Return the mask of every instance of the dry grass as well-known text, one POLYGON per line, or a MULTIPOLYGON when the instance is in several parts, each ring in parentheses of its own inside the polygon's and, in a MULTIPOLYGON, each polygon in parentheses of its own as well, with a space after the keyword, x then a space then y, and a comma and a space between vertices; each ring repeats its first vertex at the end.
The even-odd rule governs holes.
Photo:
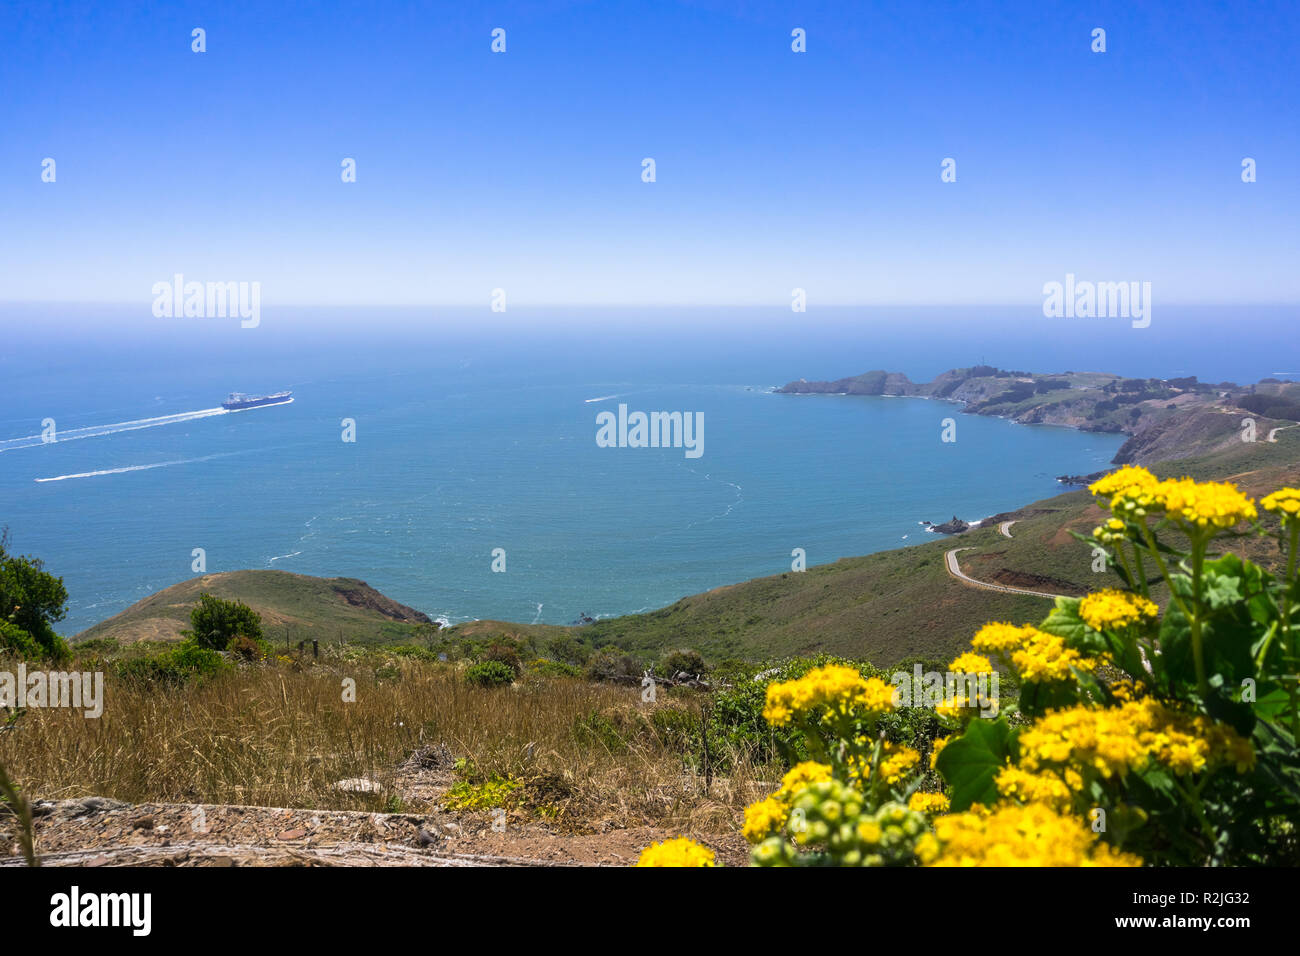
MULTIPOLYGON (((514 688, 486 689, 466 684, 453 665, 409 660, 386 661, 377 679, 374 657, 307 664, 276 662, 241 667, 194 686, 170 688, 138 685, 105 675, 104 715, 96 720, 66 709, 30 709, 0 738, 0 764, 30 797, 55 799, 97 794, 130 802, 220 803, 321 809, 422 810, 416 803, 393 806, 383 794, 347 793, 333 786, 342 778, 369 777, 392 791, 402 762, 423 745, 438 744, 471 761, 480 774, 512 777, 523 782, 523 810, 579 832, 610 826, 661 825, 707 832, 735 831, 743 808, 778 771, 737 760, 726 778, 714 779, 706 794, 703 779, 687 771, 678 744, 656 730, 636 688, 596 684, 569 678, 527 678, 514 688), (580 733, 579 724, 600 713, 600 734, 580 733), (343 678, 356 680, 356 702, 343 702, 343 678)), ((654 706, 699 713, 693 699, 671 698, 654 706)), ((17 665, 0 661, 0 671, 17 665)))

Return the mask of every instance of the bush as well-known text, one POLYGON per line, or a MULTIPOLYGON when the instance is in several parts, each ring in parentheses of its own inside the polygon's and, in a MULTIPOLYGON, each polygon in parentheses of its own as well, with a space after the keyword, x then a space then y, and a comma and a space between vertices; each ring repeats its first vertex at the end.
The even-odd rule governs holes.
POLYGON ((100 654, 112 652, 119 650, 120 646, 119 642, 113 638, 94 638, 76 644, 74 648, 78 653, 93 654, 100 654))
POLYGON ((157 654, 119 660, 114 665, 114 673, 121 679, 150 683, 177 685, 209 678, 230 666, 220 653, 190 642, 186 642, 170 650, 157 654))
POLYGON ((464 676, 467 682, 484 687, 498 687, 512 684, 516 678, 516 672, 508 665, 498 660, 487 660, 472 665, 466 669, 464 676))
POLYGON ((666 653, 656 669, 659 674, 670 678, 679 673, 684 673, 698 676, 707 673, 707 666, 702 656, 698 651, 691 649, 671 650, 666 653))
POLYGON ((644 669, 641 661, 615 647, 606 647, 595 651, 588 660, 585 667, 585 676, 592 680, 602 681, 634 678, 638 680, 642 677, 644 669))
POLYGON ((191 630, 182 632, 202 647, 217 651, 225 650, 236 637, 245 637, 257 642, 265 641, 260 616, 243 602, 224 600, 205 593, 201 595, 199 604, 191 611, 191 630))
POLYGON ((582 677, 581 669, 565 662, 545 659, 536 659, 528 664, 528 671, 535 675, 545 677, 582 677))
POLYGON ((518 678, 523 672, 522 658, 518 647, 512 643, 502 641, 492 642, 483 655, 483 662, 498 662, 510 668, 512 675, 512 680, 518 678))
POLYGON ((546 651, 554 659, 578 667, 583 666, 591 655, 592 651, 589 646, 570 636, 565 635, 552 638, 546 642, 546 651))
POLYGON ((25 659, 36 659, 44 656, 45 650, 29 633, 11 622, 0 620, 0 652, 8 652, 25 659))
POLYGON ((0 627, 0 648, 8 648, 26 657, 47 659, 57 663, 70 659, 69 645, 53 630, 53 624, 66 616, 67 593, 61 579, 44 571, 43 563, 37 558, 10 556, 7 551, 8 529, 0 533, 0 627), (40 649, 32 652, 31 641, 40 649))

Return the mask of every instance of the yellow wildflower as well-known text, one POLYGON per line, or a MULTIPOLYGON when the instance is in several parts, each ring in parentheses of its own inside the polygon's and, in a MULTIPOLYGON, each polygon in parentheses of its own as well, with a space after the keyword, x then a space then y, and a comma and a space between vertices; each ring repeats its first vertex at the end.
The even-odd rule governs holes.
POLYGON ((1087 595, 1080 600, 1078 614, 1091 629, 1098 631, 1123 628, 1149 620, 1154 620, 1158 614, 1158 608, 1154 603, 1142 596, 1116 589, 1107 589, 1087 595))
POLYGON ((916 812, 928 814, 946 813, 950 805, 950 800, 944 793, 918 792, 912 794, 908 802, 908 808, 916 812))
POLYGON ((651 845, 643 850, 637 863, 636 867, 716 867, 714 852, 684 836, 651 845))
POLYGON ((824 719, 864 712, 884 712, 894 710, 894 687, 874 677, 865 680, 855 668, 839 665, 830 665, 813 669, 797 680, 768 684, 763 716, 773 726, 782 726, 820 707, 826 708, 829 712, 824 719))
POLYGON ((1300 514, 1300 489, 1289 487, 1284 487, 1264 497, 1260 504, 1265 510, 1276 514, 1285 522, 1296 519, 1300 514))
POLYGON ((772 834, 780 832, 784 827, 788 818, 788 807, 785 802, 773 795, 750 806, 745 810, 745 820, 742 832, 746 840, 752 844, 757 844, 772 834))
POLYGON ((1153 493, 1169 516, 1188 525, 1193 525, 1200 529, 1213 528, 1223 529, 1230 528, 1242 521, 1257 518, 1257 512, 1253 500, 1240 492, 1234 484, 1218 482, 1195 482, 1190 477, 1160 482, 1153 493))
POLYGON ((950 663, 949 670, 955 673, 963 673, 984 674, 993 672, 993 666, 987 657, 973 652, 965 652, 950 663))
POLYGON ((832 766, 812 761, 804 761, 794 766, 784 775, 781 786, 775 795, 779 799, 788 801, 797 795, 798 791, 811 784, 831 779, 832 775, 832 766))
POLYGON ((921 837, 916 844, 917 855, 925 866, 1141 866, 1139 857, 1117 852, 1103 842, 1080 820, 1064 815, 1040 802, 1022 806, 1014 804, 999 806, 990 813, 962 813, 934 818, 934 834, 921 837))
POLYGON ((1070 678, 1072 668, 1091 671, 1095 666, 1095 662, 1066 647, 1063 638, 1029 627, 1024 629, 1028 634, 1021 648, 1012 652, 1011 663, 1023 681, 1035 683, 1060 681, 1070 678))

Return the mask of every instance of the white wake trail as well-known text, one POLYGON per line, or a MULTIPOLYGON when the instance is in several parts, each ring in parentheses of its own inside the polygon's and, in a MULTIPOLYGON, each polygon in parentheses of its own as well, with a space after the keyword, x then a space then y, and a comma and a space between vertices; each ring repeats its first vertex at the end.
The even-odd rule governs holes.
POLYGON ((33 481, 42 483, 126 473, 148 470, 176 465, 204 462, 215 459, 246 453, 241 451, 215 454, 196 458, 170 461, 100 470, 90 472, 64 475, 46 478, 37 478, 33 481))
MULTIPOLYGON (((120 423, 61 430, 54 431, 55 443, 79 439, 103 436, 121 432, 187 422, 229 413, 227 409, 220 407, 205 409, 120 423)), ((43 435, 36 435, 0 441, 0 452, 2 452, 48 444, 43 435)))

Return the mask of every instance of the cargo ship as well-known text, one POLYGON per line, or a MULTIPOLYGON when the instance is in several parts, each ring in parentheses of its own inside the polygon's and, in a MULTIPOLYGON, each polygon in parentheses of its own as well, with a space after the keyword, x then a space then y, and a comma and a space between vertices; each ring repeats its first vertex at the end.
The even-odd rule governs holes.
POLYGON ((239 410, 269 405, 282 404, 292 402, 292 391, 285 391, 263 396, 254 396, 236 392, 232 392, 227 400, 222 403, 222 408, 228 410, 239 410))

